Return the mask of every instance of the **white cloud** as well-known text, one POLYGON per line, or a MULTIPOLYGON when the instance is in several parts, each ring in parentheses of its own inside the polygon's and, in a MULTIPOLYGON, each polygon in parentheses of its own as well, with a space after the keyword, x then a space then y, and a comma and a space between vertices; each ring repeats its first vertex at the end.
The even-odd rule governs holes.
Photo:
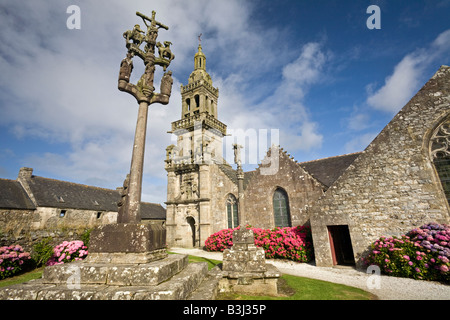
POLYGON ((369 128, 371 124, 370 120, 370 116, 367 112, 363 112, 359 111, 358 112, 350 117, 350 118, 346 119, 348 122, 348 127, 350 130, 359 131, 369 128))
POLYGON ((346 143, 344 147, 345 152, 348 153, 358 152, 365 149, 375 138, 378 134, 379 133, 370 132, 355 137, 346 143))
POLYGON ((402 60, 395 68, 393 74, 386 78, 384 86, 372 95, 368 97, 367 102, 368 104, 376 109, 394 113, 400 110, 400 109, 412 96, 420 83, 419 78, 423 70, 424 57, 421 55, 408 55, 402 59, 402 60))
MULTIPOLYGON (((154 105, 150 107, 144 169, 144 200, 161 198, 165 193, 165 188, 156 188, 149 182, 154 180, 158 187, 165 178, 164 163, 165 149, 171 142, 170 123, 180 118, 181 102, 179 87, 181 83, 186 84, 188 75, 193 69, 193 56, 196 50, 198 34, 203 33, 203 47, 209 63, 215 60, 215 69, 208 68, 215 86, 220 88, 219 107, 219 119, 233 129, 263 128, 268 129, 277 128, 283 131, 284 147, 291 150, 309 150, 321 145, 322 139, 317 124, 309 119, 308 110, 303 101, 310 85, 319 82, 327 57, 318 43, 307 43, 293 60, 287 46, 279 47, 281 35, 275 27, 249 24, 252 5, 238 0, 154 1, 93 1, 80 3, 81 15, 81 30, 66 29, 66 7, 73 3, 61 1, 39 0, 21 3, 13 0, 5 0, 0 6, 1 17, 0 80, 0 123, 24 141, 31 137, 68 146, 59 152, 44 150, 39 153, 29 154, 22 160, 38 172, 45 172, 68 180, 114 188, 121 185, 126 172, 129 168, 137 114, 137 104, 133 97, 117 90, 117 79, 120 61, 126 54, 122 33, 141 21, 134 13, 138 11, 149 14, 154 9, 157 13, 157 19, 170 27, 169 31, 161 30, 158 39, 171 41, 176 57, 170 67, 174 72, 174 82, 171 100, 168 106, 154 105), (250 95, 255 78, 265 78, 264 89, 250 95), (288 56, 292 63, 282 66, 288 56)), ((136 57, 134 74, 137 78, 143 67, 136 57)))
POLYGON ((443 32, 435 39, 431 45, 425 48, 419 49, 407 55, 396 65, 392 74, 386 78, 383 86, 368 97, 367 102, 370 106, 376 109, 392 113, 396 113, 403 107, 419 88, 424 79, 423 74, 427 67, 438 58, 446 57, 449 53, 450 47, 450 30, 443 32))

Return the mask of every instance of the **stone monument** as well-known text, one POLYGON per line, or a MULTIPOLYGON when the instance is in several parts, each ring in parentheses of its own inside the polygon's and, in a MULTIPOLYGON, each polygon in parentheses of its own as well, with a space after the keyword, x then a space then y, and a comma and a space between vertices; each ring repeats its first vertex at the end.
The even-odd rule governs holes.
POLYGON ((147 27, 147 32, 142 31, 139 25, 135 25, 133 29, 124 33, 128 51, 120 66, 118 89, 132 94, 140 105, 130 171, 124 182, 120 201, 118 203, 118 223, 98 227, 91 231, 88 256, 85 260, 45 267, 42 278, 21 284, 0 288, 0 299, 45 300, 78 300, 82 299, 103 300, 136 300, 187 299, 199 286, 208 273, 207 263, 189 263, 187 255, 175 254, 168 255, 165 248, 166 238, 165 229, 161 226, 150 224, 141 224, 140 208, 142 179, 148 106, 153 103, 168 104, 173 82, 171 71, 165 71, 174 57, 170 50, 170 42, 164 42, 164 46, 156 42, 159 28, 169 29, 161 23, 156 21, 154 11, 151 18, 137 12, 147 27), (129 82, 133 67, 133 60, 136 55, 144 61, 145 71, 136 85, 129 82), (153 85, 155 66, 162 66, 165 72, 161 80, 160 93, 156 93, 153 85), (158 49, 159 57, 155 57, 155 45, 158 49))
MULTIPOLYGON (((277 285, 278 279, 281 275, 274 265, 266 264, 265 259, 265 253, 264 248, 256 247, 253 230, 244 228, 240 222, 240 227, 233 232, 233 245, 231 249, 224 250, 223 255, 223 264, 222 269, 223 273, 223 277, 220 283, 220 291, 230 291, 242 293, 274 295, 278 294, 277 285)), ((243 221, 243 208, 242 203, 244 174, 242 168, 240 149, 243 147, 235 143, 233 146, 235 156, 234 160, 237 165, 238 193, 238 205, 239 221, 243 221)))
POLYGON ((141 220, 140 212, 145 145, 148 113, 149 105, 155 103, 168 104, 173 82, 171 71, 165 71, 175 57, 170 48, 171 42, 164 40, 164 45, 157 41, 159 29, 170 29, 160 22, 156 21, 156 14, 153 10, 151 18, 139 12, 135 12, 143 21, 147 29, 145 33, 137 23, 133 29, 123 33, 127 50, 126 57, 121 61, 118 82, 118 89, 133 95, 139 105, 138 117, 135 134, 130 171, 124 183, 122 197, 119 203, 119 210, 117 224, 98 227, 91 234, 89 260, 99 262, 127 263, 129 261, 147 262, 165 257, 165 241, 166 237, 165 230, 162 226, 140 224, 141 220), (145 70, 136 84, 130 83, 134 56, 139 58, 144 62, 145 70), (156 66, 161 66, 165 72, 161 79, 160 92, 155 93, 154 80, 156 66), (158 58, 155 54, 155 48, 158 48, 158 58))

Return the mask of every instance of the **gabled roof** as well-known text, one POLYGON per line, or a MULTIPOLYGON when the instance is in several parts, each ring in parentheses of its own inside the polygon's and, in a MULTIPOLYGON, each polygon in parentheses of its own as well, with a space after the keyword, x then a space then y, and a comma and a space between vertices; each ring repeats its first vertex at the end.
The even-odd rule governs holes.
POLYGON ((316 179, 327 187, 330 187, 343 173, 355 160, 362 152, 357 152, 359 153, 355 153, 337 156, 321 159, 305 162, 299 163, 299 165, 312 175, 316 179))
POLYGON ((35 206, 25 191, 22 186, 18 181, 5 179, 0 179, 0 208, 9 209, 23 209, 34 210, 35 206))

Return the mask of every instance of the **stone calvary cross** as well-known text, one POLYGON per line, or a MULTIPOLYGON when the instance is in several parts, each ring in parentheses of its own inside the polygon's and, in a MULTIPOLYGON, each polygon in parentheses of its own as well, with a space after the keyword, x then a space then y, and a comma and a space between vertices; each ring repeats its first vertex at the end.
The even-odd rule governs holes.
POLYGON ((171 93, 173 81, 171 71, 166 71, 174 57, 170 49, 171 42, 165 41, 163 46, 160 42, 156 42, 158 35, 158 31, 161 27, 166 30, 170 28, 155 20, 156 12, 153 10, 151 18, 141 13, 135 12, 143 21, 147 28, 147 32, 142 31, 137 23, 132 30, 126 31, 123 35, 126 41, 127 55, 122 61, 119 74, 118 89, 134 96, 139 104, 139 109, 135 135, 130 173, 125 182, 122 200, 119 203, 119 207, 118 223, 138 223, 141 221, 140 210, 146 131, 147 127, 148 105, 155 103, 168 104, 171 93), (137 56, 143 60, 145 66, 145 70, 139 81, 135 84, 130 83, 130 78, 133 67, 132 57, 137 56), (162 66, 165 72, 161 80, 160 89, 160 93, 156 93, 153 85, 155 69, 156 65, 162 66), (158 48, 159 57, 155 57, 155 47, 158 48), (145 43, 144 49, 139 48, 145 43))
POLYGON ((118 89, 134 96, 139 106, 130 170, 124 182, 121 199, 118 203, 118 213, 117 224, 110 224, 97 227, 92 231, 90 241, 90 262, 100 262, 129 263, 133 261, 137 263, 145 263, 168 256, 165 250, 166 233, 162 226, 154 224, 142 224, 140 211, 141 203, 142 183, 148 110, 150 104, 157 103, 165 105, 169 103, 173 81, 171 71, 165 71, 175 57, 170 48, 171 42, 167 41, 162 44, 157 41, 159 29, 170 29, 155 19, 156 14, 154 10, 151 18, 136 11, 136 15, 142 18, 147 29, 145 33, 137 23, 132 30, 128 30, 123 33, 127 50, 126 57, 121 61, 118 82, 118 89), (136 55, 144 62, 145 70, 136 84, 130 82, 131 74, 133 70, 133 59, 136 55), (164 71, 160 85, 160 92, 156 92, 154 85, 155 66, 161 66, 164 71), (154 55, 156 47, 158 51, 158 56, 154 55))

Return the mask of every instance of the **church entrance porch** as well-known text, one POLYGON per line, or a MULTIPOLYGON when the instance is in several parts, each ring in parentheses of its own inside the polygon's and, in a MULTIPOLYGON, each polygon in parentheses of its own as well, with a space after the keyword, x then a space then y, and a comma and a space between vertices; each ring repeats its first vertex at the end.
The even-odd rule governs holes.
POLYGON ((336 225, 334 226, 327 226, 332 256, 333 261, 333 265, 355 265, 354 255, 350 235, 348 225, 336 225))

